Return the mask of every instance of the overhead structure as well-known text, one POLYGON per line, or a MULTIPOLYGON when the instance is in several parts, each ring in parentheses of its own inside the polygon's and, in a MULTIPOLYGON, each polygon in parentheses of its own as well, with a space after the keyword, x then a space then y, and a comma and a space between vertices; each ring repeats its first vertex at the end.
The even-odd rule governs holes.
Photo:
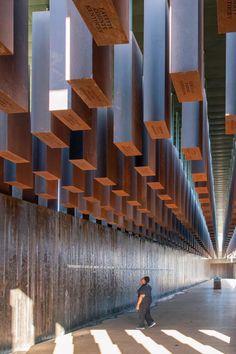
POLYGON ((37 138, 33 138, 33 172, 34 174, 44 178, 47 180, 56 180, 60 179, 61 175, 61 149, 52 149, 37 138))
POLYGON ((76 6, 92 34, 98 46, 111 45, 126 43, 128 43, 129 39, 129 1, 125 0, 101 0, 97 1, 89 0, 73 0, 76 6))
POLYGON ((226 36, 226 93, 225 91, 226 97, 226 105, 225 110, 226 108, 225 121, 225 130, 226 134, 236 134, 236 102, 235 98, 236 92, 236 70, 235 66, 236 54, 236 33, 227 33, 226 36))
POLYGON ((22 113, 8 114, 4 112, 0 112, 0 156, 12 162, 17 163, 26 163, 31 161, 32 144, 32 140, 30 132, 30 115, 27 113, 22 113))
POLYGON ((182 150, 187 160, 202 160, 202 148, 203 136, 202 138, 203 132, 203 107, 202 103, 196 102, 186 102, 182 104, 182 150))
POLYGON ((0 5, 0 30, 1 36, 5 36, 11 51, 13 51, 13 42, 14 44, 14 52, 10 55, 0 55, 0 70, 1 74, 0 79, 0 110, 9 113, 22 113, 28 111, 28 102, 29 98, 28 89, 29 82, 28 67, 28 0, 22 0, 16 1, 8 0, 10 1, 1 0, 0 5))
POLYGON ((132 32, 130 32, 129 40, 129 44, 117 45, 114 49, 114 143, 121 151, 126 156, 134 156, 141 155, 142 143, 142 125, 143 121, 142 116, 142 70, 143 60, 141 51, 135 38, 132 32))
MULTIPOLYGON (((216 213, 217 227, 219 239, 219 247, 220 249, 223 235, 223 227, 225 218, 227 215, 227 205, 229 193, 229 185, 231 178, 232 165, 233 135, 225 135, 225 118, 226 110, 225 106, 226 100, 226 84, 225 76, 227 68, 226 63, 226 35, 218 33, 217 18, 217 2, 212 0, 204 0, 204 40, 205 46, 204 50, 205 64, 206 92, 208 103, 208 114, 210 138, 211 144, 212 164, 214 180, 214 186, 216 206, 216 213)), ((231 1, 223 1, 222 3, 227 3, 231 6, 233 2, 231 1)))
POLYGON ((236 32, 236 9, 235 0, 226 0, 228 1, 222 0, 217 0, 217 9, 218 29, 218 33, 236 32))
POLYGON ((43 11, 41 12, 37 12, 33 14, 32 25, 32 103, 31 126, 31 130, 32 134, 40 139, 47 145, 52 148, 66 148, 69 144, 69 128, 66 126, 54 116, 53 116, 49 110, 49 81, 50 59, 50 38, 49 34, 50 24, 50 12, 43 11))
MULTIPOLYGON (((225 110, 225 133, 228 135, 234 135, 236 132, 236 106, 235 102, 236 86, 236 72, 235 68, 236 50, 236 25, 235 27, 236 12, 235 7, 236 3, 230 0, 226 9, 225 5, 220 1, 218 1, 218 27, 220 33, 226 33, 226 66, 225 99, 226 103, 225 110)), ((235 207, 236 203, 236 199, 235 194, 236 194, 235 181, 236 170, 235 151, 235 139, 234 142, 234 148, 232 154, 232 172, 230 182, 228 188, 229 193, 228 196, 228 202, 225 215, 223 234, 223 255, 230 255, 236 251, 236 235, 235 231, 236 225, 236 211, 235 207)))
MULTIPOLYGON (((0 121, 3 137, 0 144, 1 171, 0 178, 1 191, 14 194, 16 190, 29 190, 27 198, 43 206, 101 222, 159 243, 169 245, 206 257, 213 257, 217 254, 214 188, 213 183, 211 153, 207 115, 207 101, 204 90, 202 1, 148 0, 143 3, 143 43, 132 29, 132 19, 136 11, 137 1, 132 7, 129 0, 114 1, 110 0, 94 1, 50 0, 49 11, 35 12, 32 17, 32 74, 31 113, 2 113, 0 121), (176 125, 176 94, 182 104, 178 104, 179 119, 183 123, 176 125), (13 123, 16 118, 20 118, 15 125, 21 127, 14 132, 13 123), (21 144, 22 151, 14 144, 14 139, 21 144), (175 92, 171 92, 171 78, 174 84, 175 92), (187 48, 191 48, 187 55, 181 56, 187 48), (191 23, 191 27, 187 35, 185 30, 191 23), (28 127, 31 119, 31 133, 28 127), (129 17, 129 9, 133 15, 129 17)), ((4 56, 5 61, 11 60, 11 56, 4 56)), ((18 70, 24 70, 24 66, 19 65, 18 70)))
MULTIPOLYGON (((234 156, 234 158, 232 172, 231 181, 229 189, 229 194, 228 203, 225 221, 224 223, 223 236, 223 254, 229 255, 229 254, 233 253, 236 249, 236 235, 235 231, 236 225, 236 161, 234 156)), ((235 148, 234 150, 234 155, 235 153, 235 148)))
POLYGON ((144 49, 143 86, 144 90, 143 97, 143 117, 145 125, 151 138, 156 139, 170 138, 171 120, 170 103, 170 90, 169 67, 168 59, 169 57, 169 9, 166 0, 149 0, 144 2, 144 30, 143 39, 144 49))
POLYGON ((118 153, 117 149, 113 143, 113 139, 114 131, 113 133, 114 117, 113 110, 109 108, 101 108, 98 110, 97 129, 97 144, 96 148, 97 152, 97 161, 98 161, 95 180, 105 186, 115 186, 118 182, 118 153))
MULTIPOLYGON (((67 12, 65 22, 65 35, 66 39, 65 50, 65 64, 66 70, 65 75, 67 81, 89 108, 107 107, 112 105, 112 72, 111 68, 112 62, 112 47, 107 45, 101 47, 96 44, 83 20, 73 4, 70 0, 66 0, 67 4, 67 12)), ((98 11, 102 10, 99 5, 98 11)))
POLYGON ((171 61, 170 74, 179 102, 203 101, 203 50, 203 0, 170 0, 171 16, 171 61))
POLYGON ((14 51, 14 0, 10 0, 6 1, 5 0, 1 0, 0 3, 0 56, 5 55, 13 55, 14 51))

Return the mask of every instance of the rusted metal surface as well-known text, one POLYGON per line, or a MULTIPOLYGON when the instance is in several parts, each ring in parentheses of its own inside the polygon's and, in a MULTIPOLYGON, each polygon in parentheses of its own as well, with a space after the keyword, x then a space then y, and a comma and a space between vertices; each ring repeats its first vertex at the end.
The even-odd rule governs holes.
POLYGON ((4 159, 0 157, 0 192, 6 194, 10 194, 11 196, 11 186, 5 183, 4 180, 4 159))
POLYGON ((10 161, 6 160, 4 162, 4 182, 12 186, 22 189, 22 190, 27 189, 32 189, 33 187, 33 181, 32 164, 30 163, 22 163, 16 164, 10 161))
MULTIPOLYGON (((68 81, 72 87, 89 108, 108 107, 112 106, 112 64, 112 46, 99 47, 93 42, 91 43, 92 59, 91 65, 88 69, 89 73, 87 77, 81 74, 74 78, 68 81)), ((83 68, 88 64, 83 63, 83 68)), ((86 48, 86 51, 89 52, 89 48, 86 48)), ((80 56, 81 56, 81 51, 79 52, 80 56)))
POLYGON ((129 33, 129 0, 81 0, 73 0, 76 6, 92 34, 98 46, 99 45, 111 45, 124 43, 128 43, 129 33))
POLYGON ((0 55, 12 55, 14 52, 14 0, 1 0, 0 3, 0 55))
POLYGON ((40 176, 35 175, 35 194, 42 198, 49 200, 56 200, 58 196, 58 181, 56 180, 47 180, 40 176))
POLYGON ((112 186, 116 185, 118 178, 118 152, 116 147, 113 143, 113 126, 114 122, 112 109, 102 108, 98 110, 97 125, 97 137, 96 141, 97 161, 96 180, 100 183, 105 186, 112 186))
POLYGON ((43 177, 47 180, 58 180, 61 176, 61 149, 52 149, 48 146, 46 145, 37 138, 33 136, 33 173, 36 175, 43 177))
POLYGON ((70 154, 69 159, 71 163, 78 167, 83 171, 96 170, 97 166, 97 150, 96 146, 97 136, 97 121, 99 117, 97 111, 93 110, 91 113, 91 130, 85 131, 77 131, 71 132, 70 137, 70 154))
MULTIPOLYGON (((19 0, 13 2, 13 7, 14 15, 9 17, 9 14, 5 14, 5 19, 3 19, 5 10, 9 11, 5 8, 2 14, 2 6, 0 9, 1 13, 0 24, 1 37, 4 33, 2 26, 4 26, 4 21, 9 21, 10 27, 6 34, 12 36, 13 26, 14 28, 14 54, 12 55, 0 56, 0 70, 1 74, 0 83, 0 110, 9 113, 20 113, 28 111, 28 82, 29 78, 28 71, 28 0, 19 0)), ((6 3, 6 6, 11 6, 12 0, 8 1, 0 1, 6 3)))
POLYGON ((67 190, 73 193, 80 193, 84 191, 85 187, 85 172, 81 170, 76 166, 72 164, 69 160, 69 149, 63 149, 61 159, 61 173, 62 177, 61 180, 61 184, 62 188, 67 190))
POLYGON ((0 111, 0 156, 15 163, 25 163, 31 161, 32 141, 30 130, 30 116, 28 113, 8 114, 0 111))
POLYGON ((234 0, 226 0, 228 1, 222 0, 217 0, 217 11, 218 29, 218 33, 236 32, 236 1, 234 0))

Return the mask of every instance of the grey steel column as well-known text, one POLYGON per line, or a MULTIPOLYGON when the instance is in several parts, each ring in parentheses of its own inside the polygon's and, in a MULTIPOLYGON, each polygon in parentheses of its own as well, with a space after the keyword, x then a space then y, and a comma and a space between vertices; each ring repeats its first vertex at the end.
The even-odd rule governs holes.
POLYGON ((236 98, 235 100, 236 94, 236 64, 235 66, 236 60, 236 33, 227 33, 226 36, 226 90, 225 94, 226 100, 226 105, 225 126, 226 134, 236 134, 236 98))
POLYGON ((142 111, 142 55, 135 38, 131 31, 130 34, 130 44, 117 45, 114 49, 114 96, 114 143, 121 151, 126 156, 134 156, 141 155, 142 143, 142 130, 143 126, 142 111))
POLYGON ((203 151, 202 150, 203 139, 202 134, 203 134, 202 129, 203 129, 202 124, 203 107, 201 103, 197 102, 184 102, 182 105, 182 124, 181 139, 181 143, 182 151, 185 156, 186 160, 201 160, 203 151))
POLYGON ((170 86, 168 82, 169 78, 169 59, 168 46, 169 42, 168 33, 168 9, 166 0, 144 0, 144 71, 143 83, 144 115, 144 122, 149 134, 152 139, 157 139, 170 138, 170 120, 171 120, 169 107, 170 103, 170 86))
POLYGON ((202 63, 201 59, 202 43, 202 31, 200 18, 202 15, 202 0, 170 0, 171 16, 171 67, 170 71, 172 80, 179 102, 199 101, 203 101, 202 82, 202 63))
POLYGON ((49 86, 50 40, 50 12, 37 12, 33 13, 32 28, 32 102, 31 125, 31 132, 46 144, 52 148, 63 148, 68 146, 69 142, 69 129, 61 122, 57 118, 53 117, 49 111, 49 86))

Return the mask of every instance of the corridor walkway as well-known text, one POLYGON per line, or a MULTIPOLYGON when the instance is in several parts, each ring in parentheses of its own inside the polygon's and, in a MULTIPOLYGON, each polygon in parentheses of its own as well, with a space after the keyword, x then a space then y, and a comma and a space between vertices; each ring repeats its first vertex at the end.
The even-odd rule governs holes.
POLYGON ((35 346, 28 351, 27 354, 118 354, 158 354, 174 353, 179 354, 192 354, 196 353, 213 354, 221 353, 230 354, 236 354, 236 280, 226 279, 222 281, 222 290, 212 290, 212 280, 190 289, 171 298, 158 302, 158 306, 152 309, 153 317, 158 321, 158 326, 143 331, 135 330, 136 322, 136 313, 127 313, 115 319, 107 320, 96 326, 80 330, 76 332, 68 334, 57 339, 56 343, 52 341, 35 346))

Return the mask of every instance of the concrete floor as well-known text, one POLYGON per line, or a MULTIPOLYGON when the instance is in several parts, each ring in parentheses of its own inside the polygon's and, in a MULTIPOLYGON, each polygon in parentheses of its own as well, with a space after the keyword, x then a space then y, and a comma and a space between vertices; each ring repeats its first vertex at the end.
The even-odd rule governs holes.
POLYGON ((236 280, 222 280, 222 290, 212 290, 212 281, 207 282, 199 286, 197 286, 164 301, 160 301, 157 306, 152 309, 153 316, 158 323, 158 326, 143 331, 135 330, 137 313, 127 313, 115 319, 107 320, 96 326, 87 328, 59 337, 56 342, 52 341, 34 346, 26 354, 126 354, 166 354, 164 353, 189 354, 197 353, 212 354, 222 353, 229 354, 236 354, 236 280))

